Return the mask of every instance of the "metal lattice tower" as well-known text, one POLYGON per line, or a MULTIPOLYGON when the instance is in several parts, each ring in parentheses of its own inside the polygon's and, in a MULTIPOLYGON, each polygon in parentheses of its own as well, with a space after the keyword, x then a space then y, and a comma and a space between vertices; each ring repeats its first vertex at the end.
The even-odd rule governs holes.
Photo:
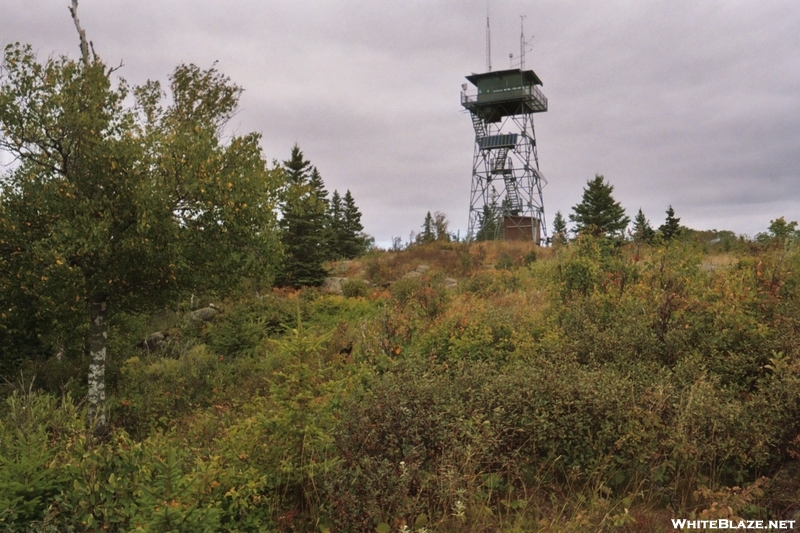
POLYGON ((517 240, 531 240, 538 244, 546 242, 546 229, 542 189, 546 182, 539 169, 533 114, 547 111, 547 99, 538 87, 543 84, 534 71, 516 69, 468 75, 466 79, 477 88, 477 94, 466 94, 467 83, 462 86, 461 101, 463 107, 470 112, 475 132, 475 140, 468 231, 469 238, 517 240))

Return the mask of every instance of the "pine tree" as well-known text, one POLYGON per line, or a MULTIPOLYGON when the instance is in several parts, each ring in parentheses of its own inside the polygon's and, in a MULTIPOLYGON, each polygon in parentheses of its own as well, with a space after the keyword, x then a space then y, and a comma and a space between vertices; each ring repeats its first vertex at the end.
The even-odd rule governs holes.
POLYGON ((553 224, 553 235, 552 240, 553 244, 558 245, 567 243, 567 227, 566 222, 563 216, 560 211, 557 211, 554 217, 553 224))
POLYGON ((640 208, 634 220, 633 237, 635 242, 651 243, 653 238, 655 235, 655 231, 650 224, 643 213, 642 209, 640 208))
POLYGON ((665 241, 668 241, 680 235, 681 229, 679 224, 680 218, 674 217, 674 211, 671 204, 666 212, 667 215, 665 223, 658 228, 665 241))
POLYGON ((315 198, 317 202, 321 203, 323 207, 323 211, 327 212, 329 207, 328 193, 325 189, 323 181, 319 172, 316 167, 312 167, 309 185, 311 195, 315 198))
POLYGON ((330 213, 330 201, 328 197, 328 192, 325 188, 321 175, 316 167, 312 165, 309 183, 310 195, 318 206, 317 210, 322 212, 322 217, 318 220, 321 225, 320 238, 320 243, 322 259, 324 261, 333 259, 331 218, 330 213))
POLYGON ((343 250, 344 244, 343 233, 344 235, 344 208, 341 196, 335 189, 329 204, 328 214, 327 231, 326 239, 328 259, 334 260, 342 258, 345 255, 343 250))
POLYGON ((306 185, 310 180, 311 165, 310 161, 304 159, 304 155, 296 143, 292 150, 290 159, 284 162, 284 167, 286 174, 286 187, 300 187, 306 185))
POLYGON ((327 199, 322 180, 318 172, 304 156, 298 145, 294 145, 290 159, 284 162, 286 181, 283 191, 281 227, 281 238, 284 248, 284 256, 282 267, 276 280, 279 285, 297 287, 309 285, 314 286, 321 284, 327 274, 322 264, 327 259, 326 240, 326 219, 327 199))
POLYGON ((624 236, 624 232, 630 221, 621 205, 612 196, 613 186, 605 182, 603 175, 597 175, 594 179, 589 181, 583 193, 582 201, 573 208, 574 213, 569 216, 570 220, 576 224, 576 233, 587 233, 595 236, 618 237, 624 236))
POLYGON ((496 205, 494 202, 491 206, 484 205, 482 214, 479 220, 479 227, 475 237, 476 241, 481 241, 494 240, 497 238, 500 221, 498 219, 496 205))
POLYGON ((421 244, 427 244, 435 241, 436 237, 433 218, 429 210, 424 220, 422 227, 422 232, 417 235, 417 242, 421 244))
POLYGON ((343 200, 341 231, 339 239, 341 247, 341 255, 346 258, 351 259, 359 256, 368 250, 373 241, 372 238, 363 233, 363 226, 360 221, 362 215, 356 205, 350 190, 347 190, 343 200))

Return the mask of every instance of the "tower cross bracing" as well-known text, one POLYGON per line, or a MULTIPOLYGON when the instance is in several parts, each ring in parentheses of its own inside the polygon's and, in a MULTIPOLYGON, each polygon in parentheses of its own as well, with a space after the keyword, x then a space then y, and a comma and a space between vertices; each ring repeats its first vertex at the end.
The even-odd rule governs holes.
POLYGON ((466 77, 477 89, 477 94, 467 94, 466 90, 461 93, 461 105, 470 113, 475 133, 475 137, 468 231, 470 238, 517 240, 531 240, 538 244, 545 242, 547 238, 542 189, 547 182, 539 169, 538 155, 533 117, 535 113, 547 111, 547 99, 539 88, 542 83, 532 70, 512 69, 473 75, 466 77))

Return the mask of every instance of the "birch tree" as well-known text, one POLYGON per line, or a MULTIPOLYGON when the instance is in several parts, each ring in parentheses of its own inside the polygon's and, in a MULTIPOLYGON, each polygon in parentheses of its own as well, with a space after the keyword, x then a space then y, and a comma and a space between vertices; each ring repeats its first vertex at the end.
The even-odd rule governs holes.
POLYGON ((223 127, 235 111, 241 89, 214 69, 203 70, 191 64, 178 67, 170 77, 171 102, 157 81, 133 88, 112 78, 112 72, 90 48, 77 16, 77 0, 73 0, 70 10, 80 37, 81 61, 60 57, 39 61, 30 46, 7 45, 0 70, 0 147, 17 162, 0 175, 0 305, 0 324, 20 324, 19 318, 34 314, 45 338, 53 330, 87 333, 91 363, 88 378, 89 415, 99 433, 105 431, 105 363, 107 355, 109 312, 160 309, 187 290, 230 287, 247 275, 270 281, 280 251, 275 232, 274 193, 281 181, 280 169, 269 169, 259 147, 259 135, 251 134, 223 141, 223 127), (89 327, 77 327, 82 318, 89 327), (125 107, 131 95, 135 104, 125 107))

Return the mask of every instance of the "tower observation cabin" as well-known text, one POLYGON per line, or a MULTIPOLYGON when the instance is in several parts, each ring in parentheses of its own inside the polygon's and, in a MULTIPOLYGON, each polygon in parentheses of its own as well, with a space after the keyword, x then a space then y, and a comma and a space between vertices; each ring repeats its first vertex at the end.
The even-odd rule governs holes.
POLYGON ((466 83, 462 85, 461 104, 470 113, 475 133, 475 138, 468 232, 472 239, 531 240, 539 245, 547 240, 542 191, 546 181, 539 169, 533 114, 547 111, 548 102, 541 90, 542 82, 534 71, 518 68, 472 75, 465 77, 477 90, 468 93, 466 83))

